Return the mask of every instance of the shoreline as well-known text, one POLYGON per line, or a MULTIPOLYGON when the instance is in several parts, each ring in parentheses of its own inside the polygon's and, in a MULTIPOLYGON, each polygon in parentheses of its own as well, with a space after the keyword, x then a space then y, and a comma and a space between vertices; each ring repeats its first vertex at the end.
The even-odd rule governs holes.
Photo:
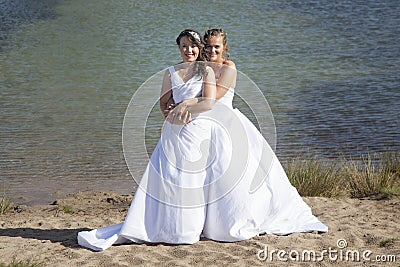
MULTIPOLYGON (((288 253, 293 250, 301 252, 305 250, 315 251, 319 256, 323 250, 338 250, 337 243, 341 238, 347 242, 347 246, 342 251, 352 250, 362 252, 368 250, 372 251, 371 258, 380 255, 395 255, 397 264, 400 260, 400 196, 395 196, 389 199, 378 200, 345 198, 334 199, 319 197, 302 197, 311 208, 314 214, 329 227, 329 232, 324 234, 312 233, 297 233, 286 236, 262 235, 243 241, 232 243, 226 243, 203 239, 192 245, 138 244, 114 246, 103 252, 94 252, 78 246, 75 235, 80 231, 121 223, 126 215, 133 195, 120 194, 113 192, 85 191, 71 194, 48 205, 16 206, 4 215, 0 215, 0 263, 9 264, 13 259, 41 263, 45 266, 126 266, 136 265, 149 266, 162 263, 169 266, 186 266, 190 265, 205 266, 229 265, 252 266, 287 266, 288 262, 279 261, 276 254, 272 254, 272 261, 268 256, 264 261, 258 258, 257 253, 265 254, 265 247, 268 252, 282 250, 288 253)), ((344 264, 348 266, 395 266, 395 263, 385 262, 350 261, 330 260, 326 255, 318 266, 340 266, 344 264)))
MULTIPOLYGON (((400 195, 400 152, 388 150, 382 153, 362 155, 358 158, 347 158, 325 159, 314 155, 308 155, 281 161, 287 175, 292 185, 295 186, 301 196, 346 197, 353 197, 357 198, 375 195, 380 195, 384 198, 391 195, 400 195)), ((106 179, 85 179, 61 180, 57 181, 44 179, 36 182, 35 193, 30 187, 30 182, 26 186, 6 184, 6 180, 2 179, 2 193, 0 197, 4 196, 11 199, 16 205, 40 205, 49 204, 58 198, 64 198, 71 194, 82 191, 93 190, 100 191, 104 190, 117 192, 121 194, 134 194, 138 185, 129 172, 117 178, 112 176, 106 179)))

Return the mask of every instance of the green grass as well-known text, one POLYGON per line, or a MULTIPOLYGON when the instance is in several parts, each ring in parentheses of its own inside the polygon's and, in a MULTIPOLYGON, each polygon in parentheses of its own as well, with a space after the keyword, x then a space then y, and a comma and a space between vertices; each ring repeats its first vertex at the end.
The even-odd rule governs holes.
POLYGON ((13 202, 11 198, 7 196, 6 191, 3 186, 3 191, 1 196, 0 197, 0 215, 7 213, 12 207, 13 206, 13 202))
POLYGON ((340 196, 343 192, 343 183, 338 175, 338 164, 333 161, 322 161, 314 157, 314 158, 307 160, 296 159, 288 163, 286 167, 286 172, 291 183, 298 191, 301 196, 313 196, 328 197, 330 198, 340 196))
POLYGON ((73 212, 73 208, 70 206, 59 205, 58 208, 60 210, 64 212, 65 213, 72 214, 73 212))
POLYGON ((29 259, 28 261, 16 260, 14 257, 10 264, 0 263, 0 267, 42 267, 43 265, 44 264, 38 263, 32 263, 29 259))
POLYGON ((327 197, 331 198, 340 196, 358 198, 368 197, 389 198, 400 194, 400 152, 387 152, 373 155, 368 154, 356 159, 351 158, 347 159, 343 158, 339 160, 324 160, 314 157, 307 159, 297 159, 285 164, 285 170, 292 185, 296 187, 301 196, 314 196, 327 197))
POLYGON ((396 241, 400 240, 400 238, 389 238, 385 239, 379 242, 379 247, 386 247, 388 245, 392 244, 396 241))
POLYGON ((357 198, 373 196, 379 196, 383 198, 391 197, 400 193, 400 153, 382 153, 384 154, 368 155, 362 156, 360 160, 353 160, 347 161, 344 167, 344 179, 349 183, 349 192, 351 197, 357 198))
POLYGON ((380 153, 380 157, 384 163, 384 167, 383 171, 387 173, 393 174, 399 176, 400 176, 400 152, 398 152, 388 151, 388 152, 381 154, 380 153))

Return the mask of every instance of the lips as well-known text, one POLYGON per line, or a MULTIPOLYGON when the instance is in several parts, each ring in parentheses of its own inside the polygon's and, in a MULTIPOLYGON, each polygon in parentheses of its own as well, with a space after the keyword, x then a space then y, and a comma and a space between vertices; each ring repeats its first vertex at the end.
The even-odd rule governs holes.
POLYGON ((187 59, 190 60, 194 59, 195 57, 195 55, 193 54, 186 54, 187 59))

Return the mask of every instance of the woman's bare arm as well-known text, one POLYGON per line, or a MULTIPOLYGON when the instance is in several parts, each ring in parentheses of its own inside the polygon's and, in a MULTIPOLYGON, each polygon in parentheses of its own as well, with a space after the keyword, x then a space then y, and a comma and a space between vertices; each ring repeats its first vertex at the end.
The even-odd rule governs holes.
MULTIPOLYGON (((235 64, 233 61, 228 61, 221 67, 221 71, 220 76, 217 83, 216 84, 216 95, 215 99, 218 100, 222 98, 230 89, 231 88, 235 88, 236 84, 237 72, 235 64)), ((192 105, 198 102, 199 101, 199 97, 197 98, 193 98, 187 99, 181 102, 181 103, 185 103, 188 105, 192 105)), ((180 103, 175 104, 179 106, 180 103)))
POLYGON ((174 109, 171 114, 172 116, 169 121, 176 124, 184 124, 188 123, 191 119, 191 115, 201 113, 210 110, 213 106, 215 102, 216 89, 215 80, 215 75, 212 68, 207 68, 207 73, 203 79, 202 97, 194 98, 189 99, 180 103, 174 109))
POLYGON ((181 103, 178 107, 181 106, 185 107, 185 110, 192 114, 195 114, 210 110, 213 106, 215 102, 216 92, 215 76, 214 72, 212 68, 207 68, 207 73, 203 79, 202 97, 189 100, 189 101, 181 103))
POLYGON ((233 61, 227 61, 222 67, 220 76, 216 85, 216 99, 218 100, 222 98, 230 89, 231 88, 235 88, 236 84, 237 72, 235 64, 233 61))
POLYGON ((167 70, 164 75, 162 85, 160 98, 159 102, 161 111, 166 119, 171 110, 167 107, 170 105, 170 102, 169 102, 172 97, 172 86, 169 72, 167 70))

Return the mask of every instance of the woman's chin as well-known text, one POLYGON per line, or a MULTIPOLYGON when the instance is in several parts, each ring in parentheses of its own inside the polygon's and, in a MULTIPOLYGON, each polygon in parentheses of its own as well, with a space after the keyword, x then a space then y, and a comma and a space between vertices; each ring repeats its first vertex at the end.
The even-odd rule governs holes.
POLYGON ((219 59, 216 55, 215 57, 211 57, 210 60, 212 62, 217 62, 217 63, 221 61, 219 59))

